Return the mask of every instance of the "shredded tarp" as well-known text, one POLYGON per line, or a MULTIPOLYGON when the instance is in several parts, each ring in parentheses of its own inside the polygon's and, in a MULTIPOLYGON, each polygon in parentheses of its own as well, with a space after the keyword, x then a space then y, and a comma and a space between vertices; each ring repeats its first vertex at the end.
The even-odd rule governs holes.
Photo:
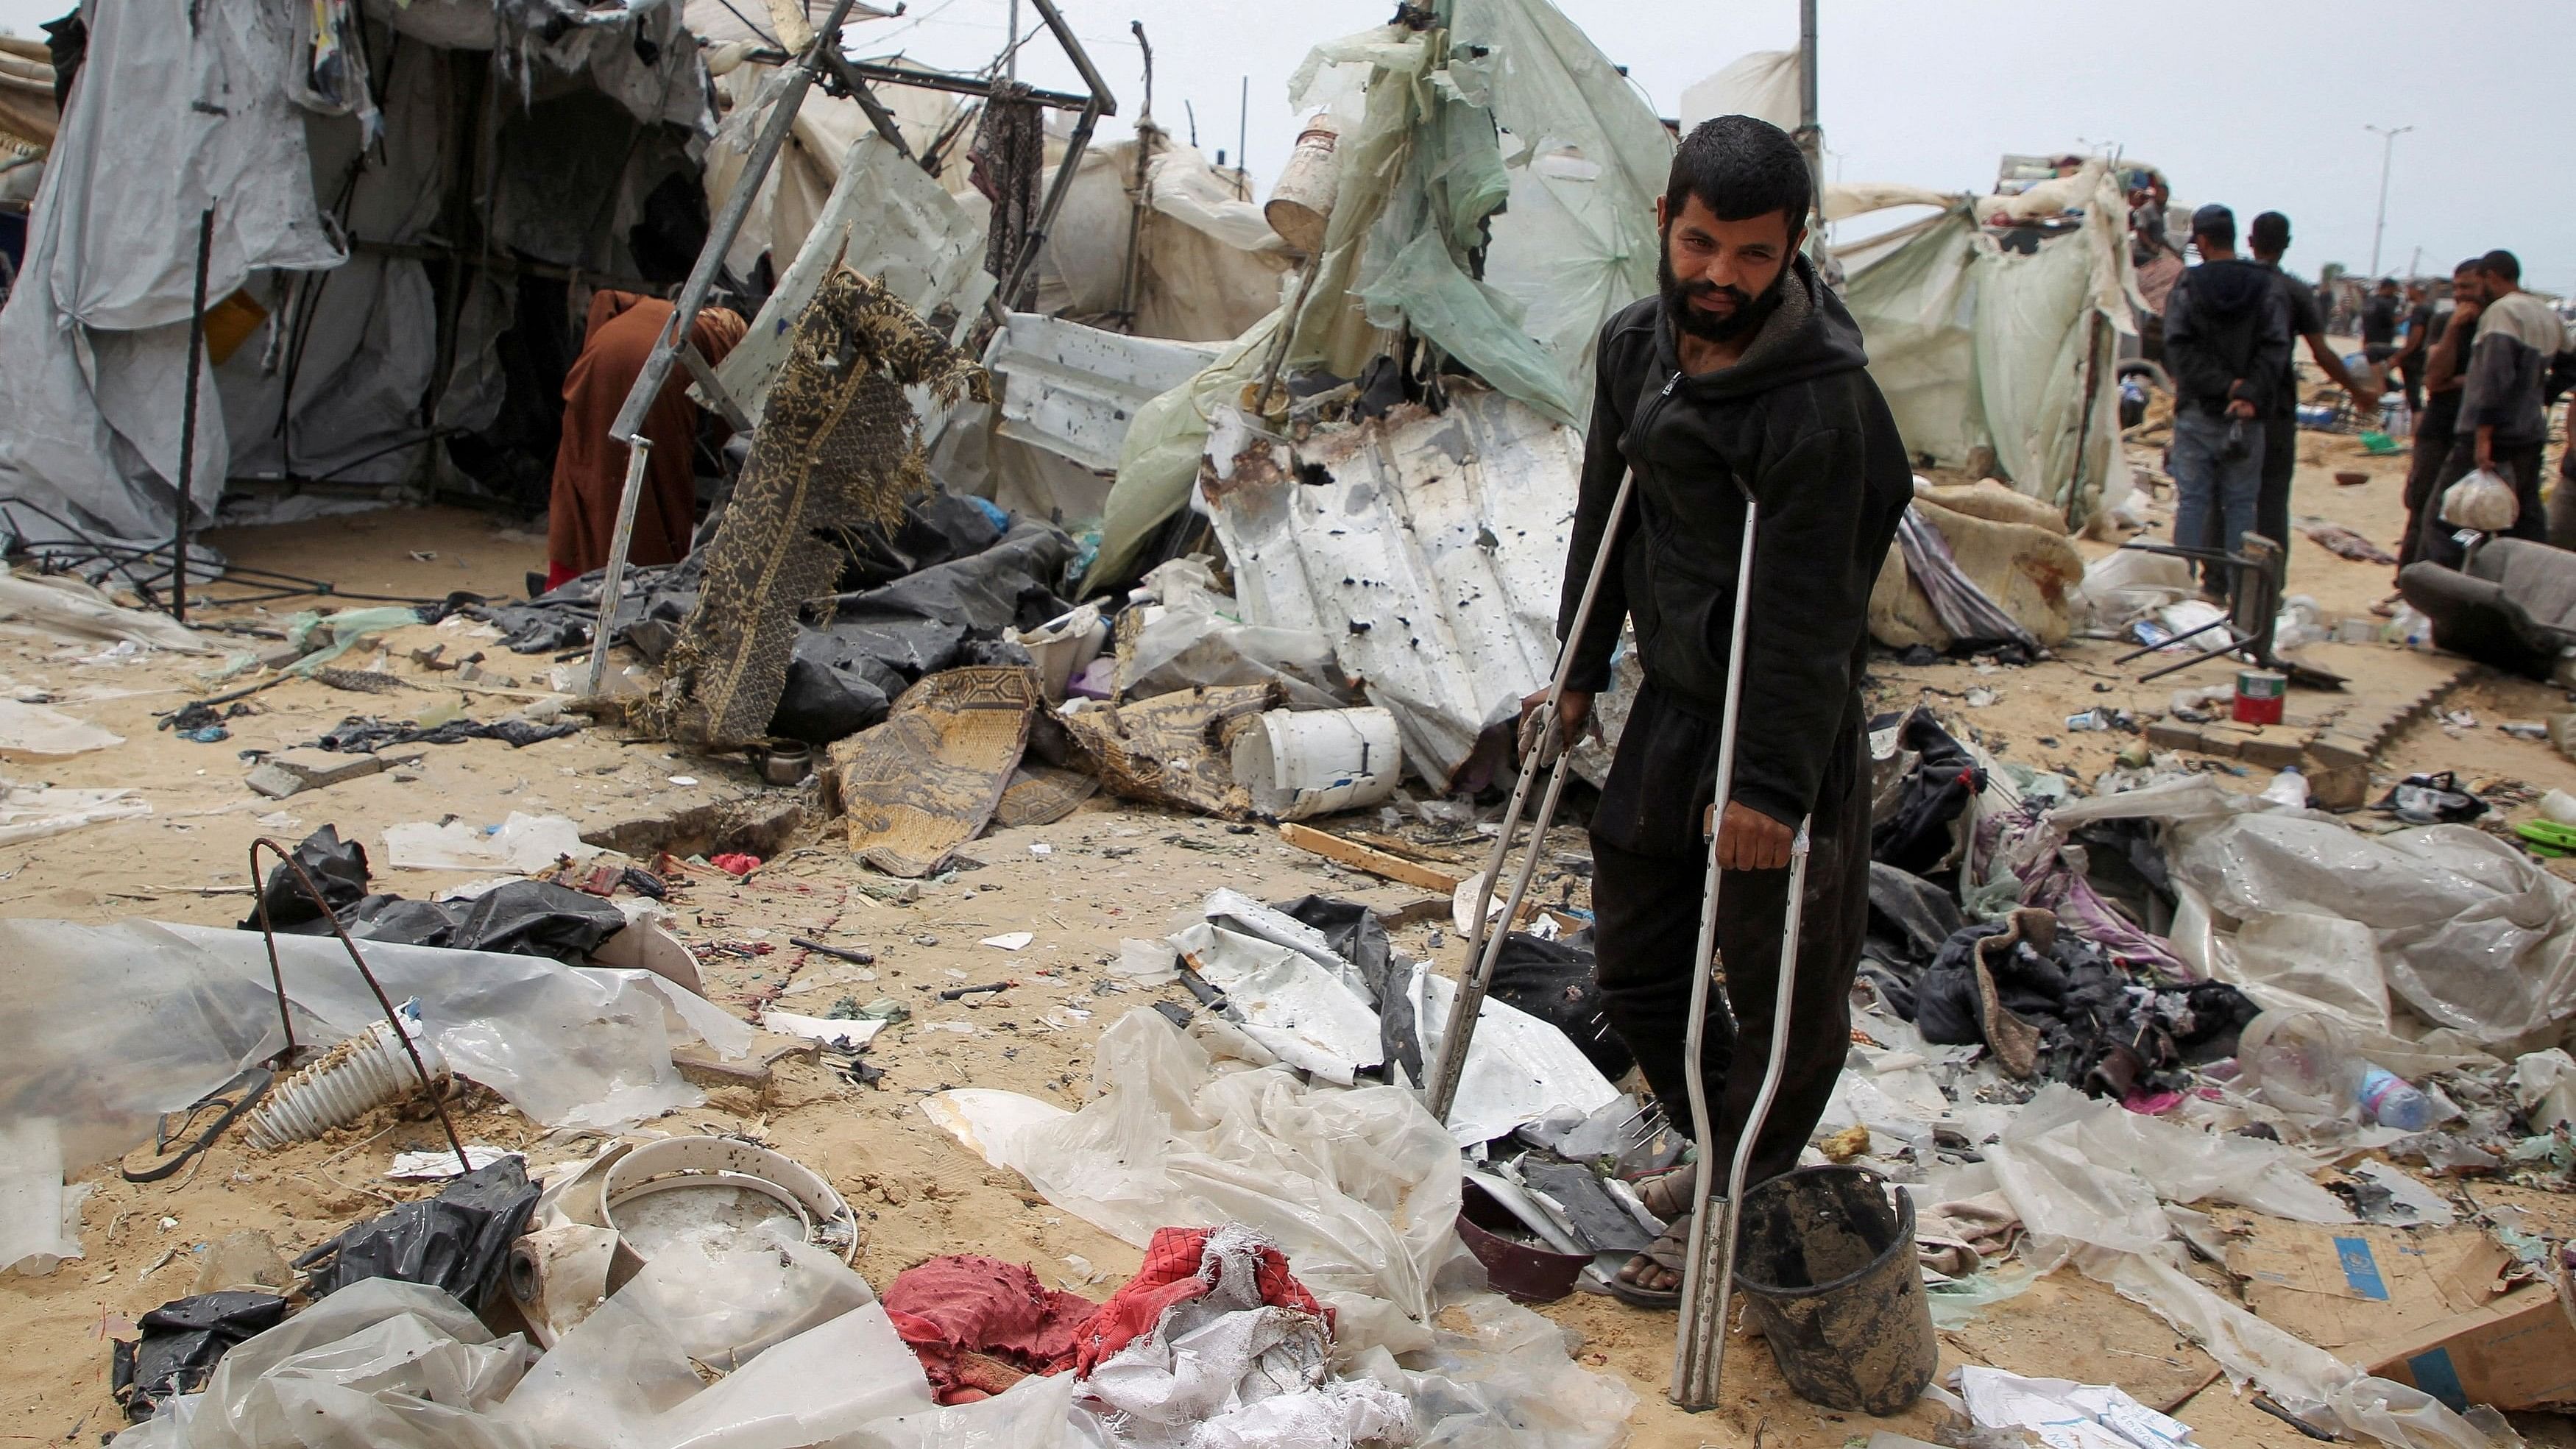
MULTIPOLYGON (((1542 414, 1570 424, 1588 417, 1596 335, 1609 314, 1654 289, 1658 241, 1650 220, 1673 153, 1669 134, 1622 74, 1565 17, 1542 0, 1487 0, 1460 8, 1449 28, 1378 27, 1317 46, 1291 80, 1291 100, 1302 109, 1329 108, 1339 121, 1336 202, 1303 304, 1292 319, 1283 308, 1246 331, 1209 369, 1137 414, 1104 515, 1102 545, 1089 577, 1123 578, 1154 528, 1185 503, 1219 407, 1233 407, 1265 368, 1281 325, 1290 328, 1285 365, 1355 378, 1398 329, 1408 329, 1504 393, 1542 414)), ((1230 449, 1213 463, 1220 478, 1231 468, 1230 449)))

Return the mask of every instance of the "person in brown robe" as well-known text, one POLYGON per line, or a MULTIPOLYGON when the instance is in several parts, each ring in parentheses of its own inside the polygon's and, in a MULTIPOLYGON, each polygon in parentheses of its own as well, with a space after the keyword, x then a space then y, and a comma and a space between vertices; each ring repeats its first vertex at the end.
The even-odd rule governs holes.
MULTIPOLYGON (((548 537, 548 589, 605 566, 609 558, 628 459, 626 444, 607 435, 674 309, 668 300, 603 289, 592 298, 582 350, 568 371, 564 392, 566 407, 554 474, 548 537)), ((675 563, 687 552, 695 522, 694 446, 701 410, 688 396, 690 374, 677 366, 642 421, 641 432, 652 444, 628 555, 630 565, 675 563)), ((733 310, 702 308, 691 330, 692 341, 711 365, 721 361, 748 331, 744 319, 733 310)))

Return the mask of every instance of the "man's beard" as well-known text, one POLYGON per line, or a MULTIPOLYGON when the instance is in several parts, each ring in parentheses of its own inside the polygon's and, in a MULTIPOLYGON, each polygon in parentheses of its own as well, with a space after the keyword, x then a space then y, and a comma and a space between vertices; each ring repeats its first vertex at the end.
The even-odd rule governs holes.
POLYGON ((1774 280, 1758 298, 1732 286, 1721 286, 1703 281, 1682 284, 1671 267, 1668 235, 1659 255, 1658 275, 1665 311, 1679 330, 1705 341, 1724 342, 1746 337, 1758 329, 1779 306, 1791 268, 1785 261, 1774 280), (1734 305, 1724 316, 1709 312, 1696 305, 1693 298, 1726 296, 1734 305))

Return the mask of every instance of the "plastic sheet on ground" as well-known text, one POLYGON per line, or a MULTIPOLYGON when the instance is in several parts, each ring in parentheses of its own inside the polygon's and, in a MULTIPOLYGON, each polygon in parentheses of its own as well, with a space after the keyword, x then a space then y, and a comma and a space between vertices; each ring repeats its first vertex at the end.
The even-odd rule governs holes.
POLYGON ((39 840, 105 821, 151 815, 153 808, 132 789, 89 789, 18 783, 0 777, 0 846, 39 840))
POLYGON ((66 757, 122 745, 124 738, 76 717, 44 705, 0 698, 0 758, 51 758, 66 757))
MULTIPOLYGON (((19 1046, 0 1060, 0 1112, 16 1129, 0 1143, 0 1197, 60 1198, 61 1178, 146 1140, 158 1113, 184 1108, 282 1045, 262 937, 257 933, 137 921, 101 926, 37 920, 0 920, 0 960, 54 962, 56 970, 0 972, 0 1018, 12 1023, 19 1046)), ((750 1029, 720 1009, 646 972, 575 968, 539 958, 369 942, 364 955, 393 1000, 418 997, 429 1038, 455 1071, 500 1093, 529 1118, 548 1125, 614 1127, 700 1101, 669 1058, 672 1042, 694 1033, 730 1057, 747 1053, 750 1029)), ((300 1041, 327 1043, 381 1020, 375 1000, 334 939, 282 935, 276 942, 300 1041)), ((9 1216, 40 1220, 46 1205, 27 1199, 9 1216)))
MULTIPOLYGON (((1585 1117, 1618 1099, 1618 1091, 1561 1030, 1490 995, 1481 1008, 1448 1126, 1461 1146, 1484 1142, 1568 1110, 1585 1117)), ((1419 1025, 1426 1065, 1434 1059, 1456 1000, 1457 982, 1425 970, 1413 973, 1410 989, 1414 1019, 1419 1025)))
POLYGON ((417 822, 387 826, 383 833, 387 866, 399 869, 493 870, 502 869, 533 872, 552 867, 561 856, 581 861, 601 852, 581 841, 578 824, 561 816, 532 816, 514 811, 497 827, 484 828, 460 820, 437 824, 417 822))
POLYGON ((150 647, 195 654, 214 652, 215 646, 206 637, 163 615, 119 606, 94 587, 66 576, 17 576, 0 566, 0 621, 24 624, 65 640, 130 641, 150 647))
POLYGON ((1969 1363, 1959 1369, 1960 1391, 1969 1408, 1971 1420, 1978 1428, 2030 1431, 2053 1449, 2155 1449, 2187 1443, 2192 1434, 2190 1426, 2139 1403, 2116 1386, 2080 1384, 2069 1380, 2030 1377, 1969 1363))
MULTIPOLYGON (((2331 926, 2300 932, 2291 958, 2329 946, 2343 959, 2336 972, 2367 1000, 2367 973, 2375 963, 2393 995, 2433 1024, 2456 1029, 2484 1043, 2503 1043, 2576 1015, 2576 888, 2546 872, 2516 848, 2469 826, 2435 826, 2367 837, 2326 816, 2268 812, 2183 834, 2174 876, 2200 893, 2216 916, 2222 943, 2231 924, 2251 928, 2286 914, 2353 922, 2367 929, 2368 940, 2331 926)), ((2261 933, 2249 964, 2241 931, 2235 939, 2248 993, 2262 999, 2250 967, 2265 962, 2261 933)))
POLYGON ((925 1104, 931 1116, 990 1162, 1022 1173, 1054 1204, 1139 1247, 1165 1225, 1240 1222, 1263 1234, 1288 1255, 1293 1273, 1339 1314, 1337 1332, 1346 1352, 1385 1342, 1400 1349, 1421 1346, 1440 1268, 1462 1249, 1452 1229, 1460 1201, 1456 1145, 1409 1090, 1391 1086, 1350 1089, 1306 1085, 1284 1066, 1218 1075, 1206 1051, 1156 1013, 1139 1010, 1104 1031, 1096 1052, 1095 1100, 1069 1115, 1015 1094, 987 1091, 942 1093, 925 1104))

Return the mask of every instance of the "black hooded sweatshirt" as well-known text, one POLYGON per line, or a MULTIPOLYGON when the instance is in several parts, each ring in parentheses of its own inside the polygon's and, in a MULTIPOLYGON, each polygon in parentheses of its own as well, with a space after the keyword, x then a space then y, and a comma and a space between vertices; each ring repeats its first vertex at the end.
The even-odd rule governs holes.
POLYGON ((2253 402, 2256 417, 2273 416, 2276 393, 2292 377, 2290 312, 2272 272, 2259 264, 2239 259, 2222 259, 2188 269, 2169 292, 2164 317, 2164 347, 2180 405, 2213 415, 2223 414, 2231 397, 2253 402))
POLYGON ((1636 470, 1635 497, 1573 664, 1568 688, 1596 693, 1606 688, 1622 620, 1632 616, 1646 682, 1680 710, 1716 721, 1721 715, 1747 490, 1759 507, 1733 799, 1792 826, 1814 808, 1827 760, 1844 728, 1862 717, 1856 685, 1867 653, 1867 603, 1911 491, 1911 467, 1890 411, 1867 372, 1859 326, 1800 256, 1781 284, 1781 302, 1733 367, 1687 376, 1660 296, 1645 298, 1612 317, 1598 339, 1596 391, 1558 621, 1560 639, 1569 631, 1625 469, 1636 470))

